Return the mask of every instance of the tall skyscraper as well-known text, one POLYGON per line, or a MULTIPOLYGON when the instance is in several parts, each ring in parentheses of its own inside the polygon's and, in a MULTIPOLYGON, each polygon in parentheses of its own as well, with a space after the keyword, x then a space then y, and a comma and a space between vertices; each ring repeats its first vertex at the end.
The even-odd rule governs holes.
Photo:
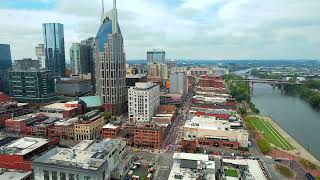
POLYGON ((114 0, 113 5, 113 9, 105 15, 103 6, 102 11, 102 23, 96 37, 95 49, 96 59, 96 94, 101 96, 102 100, 104 104, 104 108, 108 111, 114 114, 123 114, 127 110, 126 105, 127 95, 127 91, 125 82, 126 76, 126 70, 125 66, 126 62, 123 44, 123 39, 121 31, 118 22, 117 12, 116 5, 116 0, 114 0))
POLYGON ((65 57, 64 36, 64 31, 63 24, 57 23, 47 23, 43 24, 44 47, 45 53, 45 62, 46 68, 53 71, 53 73, 57 76, 64 76, 65 64, 65 57))
POLYGON ((81 41, 81 44, 85 44, 89 46, 90 48, 90 52, 89 57, 91 77, 92 91, 94 94, 96 91, 96 87, 95 82, 96 84, 95 73, 95 57, 96 59, 95 54, 95 37, 91 37, 81 41))
POLYGON ((165 63, 165 51, 163 50, 159 50, 155 49, 151 51, 148 51, 147 54, 147 61, 148 65, 150 63, 165 63))
POLYGON ((184 97, 186 94, 188 90, 188 85, 186 73, 182 72, 178 72, 170 75, 170 93, 173 94, 180 94, 184 97))
POLYGON ((8 44, 0 44, 0 70, 7 70, 11 68, 12 66, 11 56, 10 45, 8 44))
POLYGON ((40 68, 46 68, 45 59, 45 57, 44 44, 38 44, 35 48, 35 52, 38 62, 39 60, 40 68))
POLYGON ((92 54, 91 46, 87 45, 88 44, 77 43, 73 43, 70 49, 70 58, 71 70, 72 74, 76 75, 80 75, 85 74, 92 73, 92 54))

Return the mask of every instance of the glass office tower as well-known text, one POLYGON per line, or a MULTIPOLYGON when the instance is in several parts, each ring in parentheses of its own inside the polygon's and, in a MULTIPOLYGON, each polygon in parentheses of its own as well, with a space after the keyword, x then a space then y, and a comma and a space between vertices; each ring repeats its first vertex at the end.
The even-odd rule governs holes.
POLYGON ((0 70, 7 70, 11 68, 12 66, 11 56, 10 45, 6 44, 0 44, 0 70))
POLYGON ((105 15, 103 11, 103 16, 102 23, 96 37, 96 44, 95 48, 96 58, 96 94, 100 96, 104 104, 104 108, 108 111, 114 113, 112 114, 119 115, 125 113, 127 110, 126 105, 127 91, 125 82, 126 78, 126 70, 125 66, 126 62, 124 49, 123 44, 123 38, 118 22, 117 16, 116 1, 114 0, 114 6, 112 10, 105 15))
POLYGON ((54 73, 55 76, 64 76, 65 64, 65 57, 64 36, 64 31, 63 24, 57 23, 47 23, 43 24, 44 47, 45 53, 45 66, 54 73))

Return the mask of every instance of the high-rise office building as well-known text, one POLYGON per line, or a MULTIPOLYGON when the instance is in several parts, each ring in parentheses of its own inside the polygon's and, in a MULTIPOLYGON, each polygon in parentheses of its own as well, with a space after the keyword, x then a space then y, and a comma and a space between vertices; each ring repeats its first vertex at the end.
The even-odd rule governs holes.
POLYGON ((64 29, 63 24, 57 23, 47 23, 43 24, 44 47, 45 53, 45 66, 54 73, 55 76, 64 76, 65 66, 66 66, 65 61, 65 57, 64 36, 64 29))
POLYGON ((35 48, 35 52, 38 62, 39 60, 40 68, 46 68, 45 59, 45 55, 44 44, 38 44, 35 48))
POLYGON ((151 82, 136 82, 135 87, 131 87, 128 91, 128 96, 129 120, 131 123, 142 122, 149 122, 152 118, 157 108, 160 104, 160 89, 159 85, 154 84, 151 82))
POLYGON ((173 59, 169 60, 166 60, 166 64, 168 68, 168 75, 170 76, 175 70, 177 66, 177 61, 173 59))
POLYGON ((30 58, 24 58, 20 60, 15 60, 14 63, 13 69, 18 70, 27 70, 31 69, 36 70, 40 69, 40 64, 38 60, 33 60, 30 58))
POLYGON ((147 54, 147 61, 148 65, 150 63, 165 63, 165 51, 163 50, 159 50, 155 49, 151 51, 148 51, 147 54))
POLYGON ((0 70, 7 70, 11 68, 12 66, 11 56, 10 45, 8 44, 0 44, 0 70))
POLYGON ((96 58, 95 62, 96 66, 96 94, 100 96, 104 104, 104 109, 115 114, 121 114, 125 113, 127 109, 126 106, 127 92, 125 80, 126 80, 126 67, 125 69, 126 62, 123 44, 123 38, 118 22, 117 12, 116 5, 116 0, 114 0, 114 7, 110 12, 105 15, 103 10, 102 23, 96 37, 95 50, 96 58))
POLYGON ((163 80, 168 79, 168 68, 167 64, 161 64, 161 75, 160 75, 162 79, 165 79, 163 80))
POLYGON ((86 44, 78 43, 73 43, 70 49, 70 58, 71 70, 72 74, 76 75, 80 75, 85 74, 92 73, 92 54, 91 46, 86 44))
POLYGON ((89 46, 90 48, 89 58, 90 66, 91 77, 92 91, 94 94, 96 91, 96 87, 95 82, 96 84, 95 73, 95 37, 91 37, 81 41, 81 44, 85 44, 89 46))
POLYGON ((170 90, 169 90, 171 94, 182 94, 180 95, 185 96, 188 91, 188 83, 186 74, 183 72, 178 72, 170 75, 170 90))
POLYGON ((10 90, 10 94, 18 101, 24 102, 41 103, 50 101, 56 99, 55 90, 54 78, 52 72, 48 70, 42 69, 44 70, 38 70, 34 69, 24 70, 15 69, 10 71, 9 72, 10 90))
POLYGON ((161 77, 163 79, 168 79, 168 68, 166 64, 150 64, 148 65, 149 67, 148 76, 153 77, 161 77))

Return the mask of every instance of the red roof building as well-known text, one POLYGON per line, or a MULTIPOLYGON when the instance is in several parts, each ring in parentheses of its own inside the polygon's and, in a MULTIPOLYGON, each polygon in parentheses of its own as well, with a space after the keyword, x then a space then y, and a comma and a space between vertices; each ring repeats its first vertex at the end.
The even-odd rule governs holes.
POLYGON ((18 139, 17 138, 7 137, 7 138, 0 140, 0 168, 11 169, 26 171, 31 171, 31 159, 35 156, 40 154, 46 150, 48 149, 48 141, 47 139, 35 138, 26 137, 18 139))

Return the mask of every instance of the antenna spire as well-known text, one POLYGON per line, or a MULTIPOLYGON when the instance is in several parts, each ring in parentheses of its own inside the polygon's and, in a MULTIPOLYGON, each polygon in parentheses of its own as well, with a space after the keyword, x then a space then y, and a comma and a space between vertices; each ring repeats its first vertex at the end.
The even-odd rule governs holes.
POLYGON ((105 12, 104 7, 104 0, 102 0, 102 5, 101 18, 101 23, 103 24, 105 16, 105 14, 104 10, 105 12))
POLYGON ((113 8, 116 9, 116 0, 113 0, 113 8))
POLYGON ((117 34, 118 28, 118 22, 117 22, 118 20, 117 13, 116 0, 113 0, 113 6, 112 17, 113 15, 112 20, 113 31, 111 31, 115 34, 117 34))

